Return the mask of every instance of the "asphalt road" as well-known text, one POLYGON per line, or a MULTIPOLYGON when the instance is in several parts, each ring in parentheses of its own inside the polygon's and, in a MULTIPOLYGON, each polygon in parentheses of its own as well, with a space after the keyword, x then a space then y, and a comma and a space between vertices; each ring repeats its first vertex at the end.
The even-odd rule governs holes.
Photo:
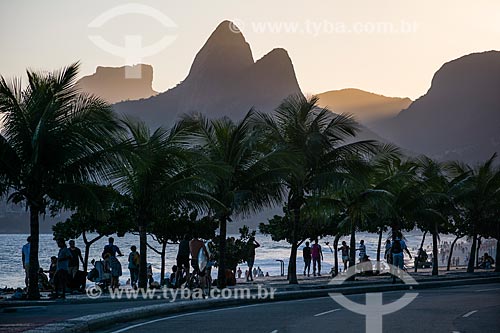
POLYGON ((14 302, 11 308, 5 309, 0 309, 0 332, 19 332, 52 323, 72 318, 93 314, 98 314, 104 311, 112 311, 145 305, 158 304, 163 301, 152 300, 148 301, 146 300, 142 301, 127 301, 99 303, 73 304, 62 301, 57 301, 62 304, 33 306, 23 307, 16 307, 14 302))
MULTIPOLYGON (((101 332, 109 332, 198 332, 319 332, 323 331, 338 332, 376 332, 376 326, 371 326, 370 330, 366 331, 365 316, 354 313, 344 308, 329 297, 249 305, 238 307, 217 309, 159 317, 123 324, 117 324, 101 332)), ((383 332, 482 332, 500 332, 500 283, 479 285, 450 287, 437 289, 419 290, 416 298, 408 305, 399 311, 383 316, 382 323, 383 332)), ((405 291, 383 292, 383 305, 390 303, 400 298, 410 299, 413 295, 404 295, 405 291)), ((365 295, 350 295, 349 299, 358 303, 365 303, 365 295)))

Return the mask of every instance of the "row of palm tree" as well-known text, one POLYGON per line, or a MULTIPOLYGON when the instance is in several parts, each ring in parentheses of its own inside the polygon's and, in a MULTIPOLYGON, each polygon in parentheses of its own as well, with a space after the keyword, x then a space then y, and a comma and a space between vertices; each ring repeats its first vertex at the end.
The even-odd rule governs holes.
POLYGON ((120 205, 126 204, 139 234, 141 259, 138 287, 146 289, 147 234, 150 223, 180 207, 194 208, 218 221, 220 234, 218 276, 218 285, 225 286, 226 226, 237 215, 248 215, 264 208, 284 203, 290 215, 292 245, 289 264, 289 283, 296 283, 297 229, 305 219, 313 216, 336 221, 338 233, 350 234, 352 251, 357 229, 381 232, 389 227, 399 230, 418 227, 432 234, 436 244, 439 232, 449 232, 451 225, 458 226, 474 239, 498 235, 498 222, 495 218, 500 202, 500 172, 494 165, 494 157, 477 169, 455 163, 445 165, 426 158, 415 160, 403 158, 396 147, 372 141, 355 141, 359 127, 350 116, 338 115, 318 107, 316 97, 290 96, 271 114, 252 111, 236 123, 226 118, 211 120, 199 115, 187 115, 169 129, 159 128, 153 131, 140 121, 116 115, 110 106, 99 98, 80 92, 75 85, 79 64, 75 63, 58 72, 50 73, 28 71, 28 84, 24 89, 18 79, 9 83, 2 77, 0 81, 0 113, 4 119, 0 136, 0 190, 14 203, 25 202, 30 212, 31 247, 28 297, 39 298, 37 279, 39 220, 45 214, 62 209, 69 209, 105 216, 110 198, 120 195, 120 205))

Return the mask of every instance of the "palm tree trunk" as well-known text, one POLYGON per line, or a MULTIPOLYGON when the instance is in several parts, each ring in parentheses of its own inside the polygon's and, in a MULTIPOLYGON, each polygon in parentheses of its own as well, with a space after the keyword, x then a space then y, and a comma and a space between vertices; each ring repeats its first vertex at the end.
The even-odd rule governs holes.
POLYGON ((218 288, 222 288, 226 287, 226 280, 225 271, 226 267, 225 260, 226 253, 227 223, 227 217, 223 216, 220 220, 219 227, 220 225, 219 236, 220 240, 219 249, 219 262, 217 282, 218 288))
POLYGON ((335 237, 333 245, 334 247, 334 272, 335 276, 337 276, 339 271, 338 266, 338 243, 340 239, 340 234, 337 234, 335 237))
POLYGON ((289 284, 298 284, 296 265, 297 252, 298 246, 296 231, 298 226, 300 222, 300 208, 295 208, 293 211, 294 217, 293 215, 293 220, 291 234, 291 241, 292 245, 291 252, 289 260, 288 269, 288 276, 289 284))
POLYGON ((475 234, 473 234, 473 241, 471 247, 468 265, 467 268, 467 272, 469 273, 473 273, 475 268, 474 262, 475 264, 475 258, 477 242, 477 235, 475 234))
POLYGON ((165 268, 166 262, 165 264, 166 251, 166 247, 167 243, 165 241, 163 244, 162 242, 161 259, 161 270, 160 281, 160 285, 162 286, 164 285, 165 275, 165 268))
POLYGON ((38 278, 39 260, 38 256, 39 252, 39 210, 32 205, 30 205, 30 233, 31 239, 30 244, 29 267, 29 273, 28 298, 33 300, 41 298, 38 287, 38 278))
POLYGON ((500 243, 500 239, 497 239, 496 253, 495 264, 495 272, 500 272, 500 267, 499 263, 500 259, 500 248, 499 250, 500 243))
POLYGON ((350 245, 350 252, 349 254, 350 258, 349 263, 349 267, 351 267, 355 265, 356 246, 355 235, 355 223, 353 222, 351 222, 351 226, 350 245))
POLYGON ((381 243, 383 234, 383 230, 384 229, 380 228, 378 241, 377 252, 376 262, 377 261, 376 267, 376 271, 379 272, 380 272, 380 261, 381 247, 381 243))
POLYGON ((418 270, 418 264, 420 261, 421 253, 423 249, 423 247, 425 240, 427 232, 426 230, 423 235, 423 237, 415 259, 414 272, 417 272, 418 270))
POLYGON ((432 234, 433 244, 433 249, 432 268, 432 274, 433 276, 438 275, 438 243, 437 245, 438 241, 437 226, 432 234))
POLYGON ((139 216, 138 227, 139 231, 140 253, 139 276, 138 287, 142 289, 146 289, 147 287, 147 238, 146 227, 144 224, 144 219, 139 216))
POLYGON ((459 239, 463 237, 464 236, 456 236, 456 237, 451 244, 451 246, 449 256, 447 262, 447 269, 445 270, 449 271, 450 269, 451 263, 451 259, 453 254, 454 248, 455 245, 458 240, 459 239))
POLYGON ((479 237, 477 243, 477 248, 475 256, 475 266, 477 267, 479 264, 479 251, 481 247, 481 238, 483 237, 479 237))

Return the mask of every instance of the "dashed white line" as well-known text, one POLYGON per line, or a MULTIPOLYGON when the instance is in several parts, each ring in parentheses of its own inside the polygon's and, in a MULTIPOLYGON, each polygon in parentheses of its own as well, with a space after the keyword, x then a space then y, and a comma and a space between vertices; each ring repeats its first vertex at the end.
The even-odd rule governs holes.
POLYGON ((341 310, 342 309, 334 309, 332 310, 331 310, 324 312, 313 315, 316 317, 320 316, 334 312, 341 310))
POLYGON ((477 312, 478 312, 478 310, 475 310, 471 311, 463 315, 464 318, 466 318, 477 312))

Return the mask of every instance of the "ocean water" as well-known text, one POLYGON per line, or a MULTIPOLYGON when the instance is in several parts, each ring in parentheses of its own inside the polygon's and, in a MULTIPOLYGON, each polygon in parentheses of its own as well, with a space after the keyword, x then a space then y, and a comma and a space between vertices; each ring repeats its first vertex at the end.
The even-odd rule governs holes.
MULTIPOLYGON (((24 271, 22 267, 21 248, 26 242, 27 234, 0 234, 0 287, 24 287, 24 271)), ((280 263, 275 260, 284 260, 286 273, 290 251, 290 245, 284 241, 278 242, 273 241, 269 236, 257 234, 256 239, 262 246, 256 250, 255 267, 260 267, 264 273, 268 272, 272 276, 280 275, 280 263)), ((123 237, 114 236, 115 242, 125 256, 119 258, 123 268, 123 275, 120 279, 120 283, 125 283, 129 277, 129 272, 127 268, 127 260, 130 246, 135 245, 139 248, 139 239, 137 235, 128 234, 123 237)), ((41 234, 40 239, 40 248, 39 259, 41 267, 48 271, 50 264, 50 257, 58 254, 58 248, 51 234, 41 234)), ((324 258, 322 265, 322 273, 327 274, 330 270, 334 262, 333 254, 325 242, 333 243, 333 237, 325 237, 318 242, 322 247, 324 258)), ((364 239, 368 254, 372 260, 376 260, 376 254, 378 235, 366 233, 358 233, 355 238, 358 245, 360 240, 364 239)), ((414 256, 422 238, 422 233, 414 231, 405 235, 407 245, 414 256)), ((155 281, 159 281, 161 262, 159 255, 148 249, 148 262, 152 264, 155 281)), ((102 238, 90 247, 89 266, 92 259, 99 259, 104 247, 108 242, 106 238, 102 238)), ((171 266, 175 264, 177 245, 167 245, 166 252, 166 273, 170 271, 171 266)), ((303 271, 302 249, 304 245, 301 245, 298 252, 297 265, 297 270, 299 274, 303 271)), ((488 251, 494 256, 494 242, 487 242, 480 252, 488 251)), ((443 235, 440 239, 441 243, 447 242, 451 243, 454 237, 450 235, 443 235)), ((424 246, 430 254, 432 238, 428 235, 424 246)), ((82 239, 76 239, 76 246, 84 252, 84 244, 82 239)), ((465 255, 456 251, 456 255, 461 257, 463 263, 465 255)), ((243 272, 247 269, 246 262, 240 265, 243 272)), ((349 245, 349 238, 345 237, 340 240, 339 245, 344 239, 349 245)), ((154 240, 150 238, 150 244, 157 245, 154 240)), ((383 242, 387 239, 387 235, 383 235, 383 242)), ((90 234, 88 239, 93 238, 90 234)), ((341 261, 339 252, 339 263, 341 261)), ((237 237, 239 235, 229 235, 237 237)), ((462 244, 466 241, 462 239, 462 244)))

